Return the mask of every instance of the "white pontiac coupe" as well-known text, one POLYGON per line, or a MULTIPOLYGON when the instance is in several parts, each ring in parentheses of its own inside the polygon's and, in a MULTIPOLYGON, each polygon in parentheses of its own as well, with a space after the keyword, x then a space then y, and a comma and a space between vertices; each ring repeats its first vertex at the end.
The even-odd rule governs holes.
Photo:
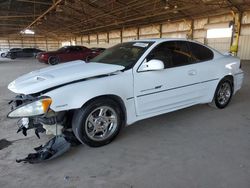
MULTIPOLYGON (((54 155, 58 150, 58 146, 53 147, 52 144, 70 142, 66 133, 72 130, 75 137, 81 142, 93 147, 102 146, 109 143, 117 136, 123 125, 129 125, 139 120, 184 108, 197 104, 210 103, 221 109, 227 106, 232 96, 242 87, 243 75, 239 58, 223 55, 215 50, 194 41, 183 39, 145 39, 122 43, 108 49, 87 63, 80 60, 38 70, 20 77, 9 84, 8 88, 19 95, 11 103, 13 107, 7 117, 12 118, 21 118, 19 122, 20 129, 26 134, 27 129, 34 128, 37 134, 44 131, 55 134, 62 141, 55 139, 37 150, 39 154, 47 150, 47 159, 54 155)), ((28 161, 35 156, 29 156, 28 161)))

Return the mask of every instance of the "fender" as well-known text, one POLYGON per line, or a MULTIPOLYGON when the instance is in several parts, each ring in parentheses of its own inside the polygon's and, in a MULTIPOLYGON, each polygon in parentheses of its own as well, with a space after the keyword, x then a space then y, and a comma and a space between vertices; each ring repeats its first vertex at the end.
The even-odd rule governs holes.
POLYGON ((85 103, 94 98, 104 95, 113 95, 117 96, 122 99, 123 103, 124 103, 127 115, 127 124, 134 122, 135 116, 135 108, 133 98, 134 98, 133 93, 133 77, 132 70, 126 70, 128 71, 121 72, 108 76, 97 78, 88 79, 83 81, 61 86, 45 93, 42 95, 51 97, 52 99, 51 109, 56 112, 77 109, 81 108, 85 103), (108 82, 110 84, 104 84, 108 82), (92 92, 85 92, 90 91, 92 92))

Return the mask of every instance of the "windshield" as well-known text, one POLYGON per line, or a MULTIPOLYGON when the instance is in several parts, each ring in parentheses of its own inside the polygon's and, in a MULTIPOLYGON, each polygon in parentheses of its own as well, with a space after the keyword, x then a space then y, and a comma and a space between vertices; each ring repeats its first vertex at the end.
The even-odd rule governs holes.
POLYGON ((94 62, 101 63, 110 64, 121 65, 125 67, 125 69, 128 69, 133 67, 134 65, 145 51, 154 43, 152 42, 147 42, 141 41, 139 42, 129 42, 118 44, 106 50, 102 53, 94 58, 90 60, 90 62, 94 62))

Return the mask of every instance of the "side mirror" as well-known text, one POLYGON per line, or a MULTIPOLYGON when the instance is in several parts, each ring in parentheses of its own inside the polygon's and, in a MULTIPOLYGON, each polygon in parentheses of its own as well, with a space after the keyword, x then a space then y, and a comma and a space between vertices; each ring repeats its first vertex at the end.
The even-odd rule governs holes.
POLYGON ((143 62, 140 68, 139 67, 139 71, 152 71, 163 70, 164 68, 164 64, 161 60, 153 59, 147 62, 143 62))

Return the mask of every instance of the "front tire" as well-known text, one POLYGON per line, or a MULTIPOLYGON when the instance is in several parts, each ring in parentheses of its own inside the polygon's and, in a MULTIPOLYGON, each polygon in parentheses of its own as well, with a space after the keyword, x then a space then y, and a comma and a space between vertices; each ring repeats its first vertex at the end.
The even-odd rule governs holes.
POLYGON ((60 62, 59 58, 55 56, 51 56, 50 58, 49 56, 48 63, 51 65, 55 65, 59 63, 60 62))
POLYGON ((14 54, 10 54, 10 59, 16 59, 16 54, 12 53, 14 54))
POLYGON ((100 99, 94 100, 89 103, 76 111, 73 117, 72 124, 72 128, 75 135, 79 141, 88 145, 92 147, 99 147, 108 144, 113 141, 120 131, 122 124, 122 119, 121 110, 119 106, 114 100, 101 98, 100 99))
POLYGON ((233 85, 231 80, 229 79, 224 79, 220 81, 216 89, 213 102, 216 107, 220 109, 222 109, 226 107, 229 103, 233 94, 233 85))

